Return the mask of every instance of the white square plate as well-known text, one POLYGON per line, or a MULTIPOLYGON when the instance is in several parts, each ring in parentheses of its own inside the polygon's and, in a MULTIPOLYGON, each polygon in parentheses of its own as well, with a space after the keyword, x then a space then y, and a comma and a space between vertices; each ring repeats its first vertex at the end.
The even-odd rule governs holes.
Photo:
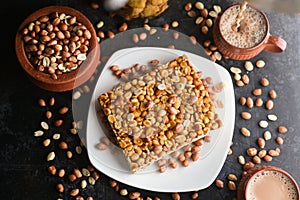
POLYGON ((130 48, 119 50, 112 55, 104 67, 94 89, 89 108, 87 123, 87 136, 86 140, 88 155, 91 162, 98 170, 116 180, 135 187, 148 190, 160 192, 183 192, 199 190, 206 188, 211 185, 219 173, 225 161, 230 144, 232 140, 235 117, 235 107, 234 92, 231 77, 227 70, 223 67, 207 59, 191 53, 174 49, 150 47, 138 47, 136 48, 130 48), (126 160, 120 148, 116 147, 110 150, 101 151, 96 148, 96 144, 100 142, 100 138, 105 136, 104 129, 99 122, 99 117, 97 112, 100 108, 97 98, 103 93, 113 88, 119 81, 112 73, 109 67, 116 64, 122 68, 130 67, 137 63, 147 65, 150 60, 157 59, 163 64, 185 54, 197 71, 202 71, 202 77, 212 77, 215 83, 223 82, 227 85, 224 90, 216 95, 223 102, 224 108, 216 110, 223 123, 222 127, 216 130, 210 131, 211 138, 211 142, 205 143, 202 147, 199 161, 191 162, 188 167, 179 166, 175 169, 169 168, 163 173, 159 173, 157 165, 153 164, 135 174, 131 173, 126 160))

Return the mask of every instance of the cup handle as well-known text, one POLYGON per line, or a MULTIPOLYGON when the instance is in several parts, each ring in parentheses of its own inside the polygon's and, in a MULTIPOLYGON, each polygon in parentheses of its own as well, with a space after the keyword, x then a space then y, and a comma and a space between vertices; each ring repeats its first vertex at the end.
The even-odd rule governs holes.
POLYGON ((285 40, 279 37, 271 35, 269 35, 269 37, 265 45, 264 51, 265 50, 270 52, 279 53, 285 51, 286 47, 287 44, 285 40))

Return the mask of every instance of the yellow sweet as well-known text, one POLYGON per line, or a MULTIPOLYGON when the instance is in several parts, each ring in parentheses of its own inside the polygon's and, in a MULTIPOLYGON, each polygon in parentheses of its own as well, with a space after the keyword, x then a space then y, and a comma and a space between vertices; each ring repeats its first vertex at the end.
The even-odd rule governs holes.
POLYGON ((168 7, 168 0, 129 0, 127 4, 124 7, 117 11, 118 14, 128 20, 135 18, 140 18, 138 17, 144 18, 157 16, 164 12, 168 7))

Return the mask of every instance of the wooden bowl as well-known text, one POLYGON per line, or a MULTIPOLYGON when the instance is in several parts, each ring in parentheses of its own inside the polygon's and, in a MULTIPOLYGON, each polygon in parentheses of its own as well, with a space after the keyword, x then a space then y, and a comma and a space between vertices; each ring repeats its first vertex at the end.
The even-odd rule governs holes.
POLYGON ((41 88, 49 91, 58 92, 62 92, 71 90, 79 86, 85 82, 91 77, 99 63, 100 53, 100 47, 95 30, 92 24, 86 16, 77 10, 70 7, 64 6, 49 6, 40 9, 29 15, 20 25, 16 35, 15 42, 15 48, 18 60, 21 66, 32 82, 41 88), (53 12, 64 13, 71 16, 75 16, 78 22, 84 25, 88 29, 91 34, 89 41, 88 51, 86 55, 86 59, 79 65, 77 69, 64 73, 57 75, 57 79, 52 78, 50 74, 40 71, 29 60, 26 54, 25 49, 25 43, 23 39, 23 31, 25 27, 28 27, 29 23, 38 19, 39 17, 52 14, 53 12))

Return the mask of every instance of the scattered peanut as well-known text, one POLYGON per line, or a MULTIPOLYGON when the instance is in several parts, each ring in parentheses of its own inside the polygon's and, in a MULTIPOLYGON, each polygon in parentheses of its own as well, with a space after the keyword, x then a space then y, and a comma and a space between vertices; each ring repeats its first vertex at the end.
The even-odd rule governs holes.
POLYGON ((264 148, 266 143, 265 141, 266 140, 260 137, 257 139, 257 143, 260 148, 264 148))
POLYGON ((197 199, 199 195, 197 191, 193 192, 193 194, 191 196, 192 199, 197 199))
POLYGON ((203 3, 198 1, 198 2, 195 3, 195 7, 199 10, 205 9, 204 8, 204 4, 203 3))
POLYGON ((64 169, 60 169, 58 172, 58 176, 60 177, 64 177, 65 173, 65 170, 64 169))
POLYGON ((63 184, 60 183, 56 185, 56 190, 57 188, 58 192, 63 193, 64 192, 64 188, 63 184))
POLYGON ((246 120, 252 119, 251 118, 251 113, 245 111, 241 113, 241 117, 246 120))
POLYGON ((271 162, 273 158, 271 157, 273 156, 267 155, 266 155, 263 157, 264 161, 269 162, 271 162))
POLYGON ((57 127, 59 127, 63 124, 63 120, 61 119, 56 120, 54 121, 54 125, 57 127))
POLYGON ((258 96, 262 95, 262 89, 261 88, 257 88, 253 90, 252 93, 254 96, 258 96))
POLYGON ((109 182, 109 185, 114 188, 115 187, 116 187, 118 183, 114 180, 112 178, 109 182))
POLYGON ((284 141, 283 140, 279 135, 276 139, 276 142, 281 145, 281 143, 282 145, 284 141))
POLYGON ((262 163, 261 162, 261 158, 257 155, 255 155, 252 159, 253 163, 258 164, 262 163))
POLYGON ((208 10, 205 8, 204 8, 200 10, 201 15, 203 18, 207 18, 208 16, 208 10))
POLYGON ((87 181, 86 180, 82 180, 81 183, 81 188, 83 189, 87 187, 87 181))
POLYGON ((273 89, 272 88, 269 92, 269 95, 271 99, 275 99, 277 96, 277 94, 275 90, 273 89))
POLYGON ((257 98, 255 101, 255 106, 257 107, 261 107, 263 105, 263 101, 262 98, 257 98))
POLYGON ((53 165, 52 165, 48 167, 48 172, 53 175, 55 175, 57 171, 56 167, 53 165))
POLYGON ((246 164, 245 163, 245 159, 244 156, 240 155, 239 157, 238 155, 238 162, 242 165, 246 164))
POLYGON ((207 34, 209 30, 208 28, 209 27, 205 25, 201 27, 201 31, 203 34, 207 34))
POLYGON ((157 29, 153 28, 151 28, 151 30, 149 32, 150 35, 154 35, 157 31, 157 29))
POLYGON ((75 91, 73 94, 72 98, 75 100, 77 100, 81 97, 81 93, 79 91, 75 91))
POLYGON ((186 159, 182 162, 182 164, 184 167, 188 167, 189 165, 189 161, 190 160, 186 159))
POLYGON ((252 157, 256 155, 257 153, 257 149, 253 147, 249 148, 248 147, 247 151, 246 151, 248 156, 252 157))
POLYGON ((222 10, 221 6, 217 5, 214 5, 213 7, 214 11, 218 14, 221 13, 222 10))
POLYGON ((251 71, 255 68, 254 67, 251 61, 246 61, 244 65, 244 67, 247 71, 251 71))
POLYGON ((132 39, 134 43, 138 43, 139 41, 139 37, 135 32, 132 36, 132 39))
POLYGON ((209 28, 213 26, 213 21, 211 19, 207 19, 206 22, 206 24, 209 28))
POLYGON ((104 26, 104 22, 103 21, 99 21, 96 25, 97 28, 102 28, 104 26))
POLYGON ((39 137, 43 135, 44 135, 44 131, 40 130, 36 131, 35 130, 34 135, 35 137, 39 137))
POLYGON ((143 32, 144 33, 140 33, 139 36, 139 40, 143 41, 146 40, 147 36, 147 33, 143 32))
POLYGON ((193 45, 196 45, 197 44, 197 40, 195 36, 193 36, 193 35, 189 37, 190 41, 193 45))
POLYGON ((68 177, 71 182, 73 182, 78 178, 74 175, 76 174, 70 174, 68 177))
POLYGON ((42 121, 41 123, 41 127, 45 130, 48 130, 49 128, 49 124, 48 126, 47 122, 42 121))
POLYGON ((259 123, 258 123, 261 128, 267 128, 268 126, 268 122, 265 120, 260 120, 259 123))
POLYGON ((180 194, 176 192, 174 193, 172 193, 172 199, 175 200, 180 200, 180 194))
POLYGON ((266 109, 270 110, 273 109, 274 105, 274 102, 270 99, 266 101, 265 104, 266 109))
POLYGON ((243 166, 243 169, 247 171, 248 170, 253 168, 254 167, 254 163, 250 161, 246 162, 243 166))
POLYGON ((263 68, 265 66, 265 62, 263 60, 259 60, 256 62, 256 66, 259 68, 263 68))
POLYGON ((236 175, 235 175, 231 173, 229 175, 228 173, 227 179, 231 181, 237 181, 237 179, 236 175))
POLYGON ((122 196, 126 196, 128 193, 127 189, 121 189, 120 192, 121 197, 122 196))
POLYGON ((236 83, 237 86, 240 87, 244 86, 244 82, 241 80, 237 80, 236 83))
POLYGON ((136 191, 137 192, 131 192, 129 195, 129 199, 134 200, 132 199, 136 199, 140 197, 141 193, 136 191))
POLYGON ((127 30, 128 28, 128 27, 127 23, 123 22, 118 29, 120 32, 123 32, 127 30))
POLYGON ((55 135, 54 133, 52 138, 55 140, 61 139, 60 138, 60 134, 59 133, 55 133, 55 135))
POLYGON ((264 77, 260 79, 260 84, 265 87, 269 85, 269 80, 266 78, 264 77))
POLYGON ((177 28, 179 26, 179 22, 177 21, 173 21, 171 25, 173 28, 177 28))
POLYGON ((67 151, 66 155, 67 153, 67 158, 71 159, 73 155, 74 154, 70 151, 67 151))
POLYGON ((63 114, 62 115, 67 113, 69 109, 67 106, 64 106, 60 108, 58 112, 59 114, 63 114))
POLYGON ((66 142, 62 141, 59 143, 59 148, 63 150, 64 150, 68 149, 68 144, 66 142))
POLYGON ((79 189, 74 189, 70 191, 70 196, 73 196, 74 197, 78 195, 79 193, 79 189))
POLYGON ((264 138, 266 141, 271 139, 272 135, 270 131, 268 131, 268 130, 263 133, 264 138))
POLYGON ((236 190, 236 184, 232 181, 228 181, 228 189, 234 191, 236 190))
POLYGON ((195 21, 196 22, 194 23, 198 25, 202 23, 204 19, 202 18, 204 17, 197 17, 195 21))
POLYGON ((107 149, 107 145, 103 143, 99 143, 96 145, 97 149, 102 150, 106 150, 107 149))
POLYGON ((39 99, 38 102, 39 106, 44 107, 46 106, 46 103, 44 99, 39 99))
POLYGON ((254 102, 252 98, 251 97, 247 97, 246 101, 246 105, 250 108, 252 108, 254 106, 254 102))
POLYGON ((283 134, 287 132, 288 130, 286 127, 281 125, 281 127, 280 125, 277 129, 279 133, 283 134))
POLYGON ((249 137, 251 134, 250 130, 244 127, 243 126, 240 130, 240 131, 245 137, 249 137))
POLYGON ((82 174, 80 170, 76 168, 73 170, 74 175, 78 178, 81 178, 82 176, 82 174))
POLYGON ((241 106, 242 104, 242 106, 246 104, 247 100, 243 95, 241 98, 240 96, 239 102, 241 106))
POLYGON ((53 97, 51 97, 49 101, 49 105, 52 106, 54 106, 55 102, 55 98, 53 97))
POLYGON ((215 185, 219 188, 224 188, 224 182, 222 180, 218 179, 215 181, 215 185))
POLYGON ((268 151, 268 154, 273 157, 279 156, 279 152, 275 150, 272 149, 268 151))
POLYGON ((258 157, 261 158, 265 157, 267 153, 267 151, 263 149, 264 150, 260 150, 258 153, 258 157))
POLYGON ((267 117, 270 121, 277 121, 277 116, 274 114, 268 114, 267 117))
POLYGON ((47 161, 51 161, 54 160, 55 156, 55 152, 51 151, 53 152, 50 152, 47 156, 47 161))
POLYGON ((43 145, 46 147, 50 145, 51 141, 50 139, 46 139, 43 141, 43 145))
POLYGON ((243 82, 245 85, 248 85, 250 81, 249 76, 247 74, 244 74, 244 76, 243 74, 241 78, 243 82))
POLYGON ((46 114, 45 115, 47 119, 50 119, 52 116, 52 112, 50 111, 46 111, 46 114))
POLYGON ((184 7, 185 11, 190 11, 192 8, 192 4, 193 3, 190 2, 186 3, 184 7))
POLYGON ((213 18, 217 18, 218 17, 218 13, 216 11, 212 10, 213 11, 209 11, 209 16, 213 18))

